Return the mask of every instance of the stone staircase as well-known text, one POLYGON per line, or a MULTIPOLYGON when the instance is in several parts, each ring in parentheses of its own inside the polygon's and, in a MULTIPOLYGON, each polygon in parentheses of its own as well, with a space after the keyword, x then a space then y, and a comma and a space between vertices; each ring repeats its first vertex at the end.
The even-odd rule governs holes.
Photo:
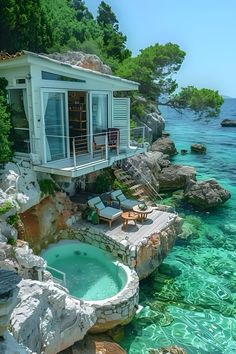
POLYGON ((115 177, 121 182, 128 187, 133 197, 141 201, 145 201, 148 205, 153 200, 158 198, 158 193, 151 189, 148 185, 148 184, 141 183, 137 183, 135 180, 135 176, 131 176, 128 172, 121 168, 114 168, 113 172, 114 172, 115 177))

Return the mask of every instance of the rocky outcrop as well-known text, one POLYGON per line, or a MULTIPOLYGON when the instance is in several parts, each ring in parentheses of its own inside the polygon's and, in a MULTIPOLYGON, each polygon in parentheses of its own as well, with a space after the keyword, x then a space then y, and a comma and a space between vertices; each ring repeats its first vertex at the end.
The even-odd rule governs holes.
POLYGON ((20 276, 24 278, 37 279, 41 278, 46 265, 45 261, 40 257, 33 254, 33 251, 29 248, 27 243, 20 241, 20 247, 17 242, 16 246, 12 246, 6 243, 0 243, 0 268, 6 270, 17 272, 20 276))
POLYGON ((221 126, 224 127, 236 127, 236 120, 229 119, 225 119, 221 122, 221 126))
POLYGON ((83 305, 80 301, 68 296, 64 288, 62 288, 50 281, 45 283, 29 280, 22 280, 19 285, 18 300, 18 304, 14 309, 11 316, 11 326, 12 332, 17 341, 25 346, 35 353, 46 354, 54 354, 72 345, 77 341, 81 340, 89 329, 94 325, 96 318, 94 311, 91 307, 83 305))
POLYGON ((137 115, 133 116, 134 120, 136 121, 138 126, 144 126, 146 129, 146 135, 145 133, 146 138, 148 137, 149 144, 150 143, 151 143, 157 139, 162 136, 163 131, 165 127, 165 121, 161 114, 156 105, 151 102, 149 102, 146 98, 141 96, 136 96, 132 101, 132 108, 135 112, 135 105, 143 107, 144 111, 141 118, 137 115))
POLYGON ((31 167, 30 163, 24 161, 24 166, 20 166, 15 163, 10 162, 5 165, 3 170, 0 171, 0 188, 4 191, 5 195, 13 204, 17 209, 17 211, 22 212, 26 210, 39 203, 42 197, 36 174, 31 167))
POLYGON ((167 155, 170 157, 176 155, 177 153, 177 151, 175 145, 173 141, 167 137, 163 137, 158 139, 152 144, 151 149, 153 151, 157 151, 167 155))
POLYGON ((184 349, 177 346, 169 346, 167 347, 166 347, 158 349, 149 349, 149 354, 187 354, 187 353, 184 349))
POLYGON ((195 180, 196 178, 196 170, 192 167, 187 166, 183 166, 171 165, 171 166, 163 168, 160 173, 159 176, 159 190, 162 191, 176 191, 176 190, 185 188, 188 184, 190 180, 195 180))
POLYGON ((0 270, 0 342, 4 335, 4 334, 7 329, 8 328, 11 314, 12 311, 17 302, 16 297, 17 292, 16 291, 16 287, 17 285, 20 281, 21 280, 19 276, 14 272, 9 271, 1 269, 0 270))
POLYGON ((24 238, 35 251, 38 251, 42 248, 46 248, 55 233, 62 229, 65 229, 76 221, 78 216, 74 216, 77 209, 76 205, 72 203, 66 194, 61 192, 56 192, 54 196, 49 196, 43 200, 38 204, 20 215, 22 221, 24 225, 25 230, 25 234, 24 238))
POLYGON ((205 146, 201 144, 192 144, 191 147, 191 152, 195 153, 204 154, 205 154, 207 150, 205 146))
POLYGON ((127 352, 111 339, 109 336, 105 335, 96 335, 90 336, 92 335, 86 335, 84 339, 81 341, 76 343, 70 348, 68 348, 65 352, 59 353, 62 354, 127 354, 127 352))
POLYGON ((64 63, 68 63, 68 64, 77 66, 107 74, 112 74, 111 68, 103 63, 99 57, 95 55, 91 54, 87 54, 79 51, 69 51, 71 52, 63 53, 54 53, 46 56, 64 63))
POLYGON ((185 191, 184 196, 185 201, 194 206, 198 207, 202 209, 206 209, 219 206, 225 202, 231 197, 230 192, 226 190, 218 184, 216 180, 212 179, 210 180, 197 182, 191 181, 185 191))

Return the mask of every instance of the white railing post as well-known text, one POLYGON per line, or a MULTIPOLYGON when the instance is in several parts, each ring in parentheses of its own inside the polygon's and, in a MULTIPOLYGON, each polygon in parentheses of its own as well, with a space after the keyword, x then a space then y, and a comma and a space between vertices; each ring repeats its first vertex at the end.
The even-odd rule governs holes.
POLYGON ((107 161, 108 159, 108 134, 106 131, 105 138, 105 157, 107 161))
POLYGON ((75 138, 72 138, 72 144, 73 152, 73 156, 74 168, 76 168, 76 157, 75 142, 75 138))

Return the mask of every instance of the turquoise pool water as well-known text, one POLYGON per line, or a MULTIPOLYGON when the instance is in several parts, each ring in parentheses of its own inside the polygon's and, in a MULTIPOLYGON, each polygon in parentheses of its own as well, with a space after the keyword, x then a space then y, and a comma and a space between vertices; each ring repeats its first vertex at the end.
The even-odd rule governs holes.
MULTIPOLYGON (((117 265, 114 258, 112 258, 110 254, 96 247, 76 241, 62 241, 54 245, 49 246, 47 250, 43 251, 41 255, 47 262, 48 266, 49 266, 65 273, 66 275, 66 285, 71 295, 89 301, 97 301, 109 298, 115 295, 123 289, 127 281, 127 277, 125 271, 121 267, 117 265)), ((59 277, 55 272, 51 271, 54 276, 59 277)))
POLYGON ((125 347, 129 354, 148 354, 148 348, 159 348, 163 346, 176 344, 185 348, 188 354, 236 354, 236 348, 236 182, 236 128, 221 128, 220 121, 225 117, 236 119, 236 99, 230 99, 225 101, 220 117, 213 119, 209 122, 195 120, 188 111, 183 116, 170 109, 164 108, 162 112, 166 120, 166 130, 171 133, 171 137, 175 142, 178 150, 183 149, 189 149, 192 143, 204 143, 208 150, 207 155, 195 155, 190 153, 183 156, 179 154, 174 159, 172 163, 195 166, 198 172, 198 179, 202 179, 214 177, 226 188, 231 192, 232 196, 230 200, 220 208, 207 212, 198 212, 181 203, 177 192, 174 196, 167 196, 165 203, 171 203, 185 220, 184 226, 191 235, 186 241, 178 241, 173 249, 158 270, 147 279, 141 282, 140 291, 140 300, 144 308, 125 329, 125 335, 120 344, 125 347))

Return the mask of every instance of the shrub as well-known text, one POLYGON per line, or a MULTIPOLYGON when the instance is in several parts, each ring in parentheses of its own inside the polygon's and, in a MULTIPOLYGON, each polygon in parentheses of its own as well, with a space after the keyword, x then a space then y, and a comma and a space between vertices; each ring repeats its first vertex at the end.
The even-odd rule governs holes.
POLYGON ((50 179, 42 179, 44 180, 40 180, 39 183, 40 189, 42 193, 42 196, 46 195, 50 195, 55 196, 55 192, 59 190, 54 181, 50 179))
POLYGON ((8 201, 8 200, 4 202, 0 207, 0 215, 2 215, 8 212, 8 211, 12 209, 13 205, 10 201, 8 201))
POLYGON ((13 154, 12 149, 12 145, 9 139, 9 137, 11 129, 11 124, 10 120, 11 116, 10 111, 10 107, 7 102, 7 96, 6 87, 8 83, 6 79, 4 78, 0 78, 0 165, 5 163, 11 160, 13 154))
POLYGON ((104 170, 101 174, 97 176, 96 181, 95 190, 97 194, 103 193, 109 191, 110 188, 112 184, 112 177, 109 170, 104 170))

